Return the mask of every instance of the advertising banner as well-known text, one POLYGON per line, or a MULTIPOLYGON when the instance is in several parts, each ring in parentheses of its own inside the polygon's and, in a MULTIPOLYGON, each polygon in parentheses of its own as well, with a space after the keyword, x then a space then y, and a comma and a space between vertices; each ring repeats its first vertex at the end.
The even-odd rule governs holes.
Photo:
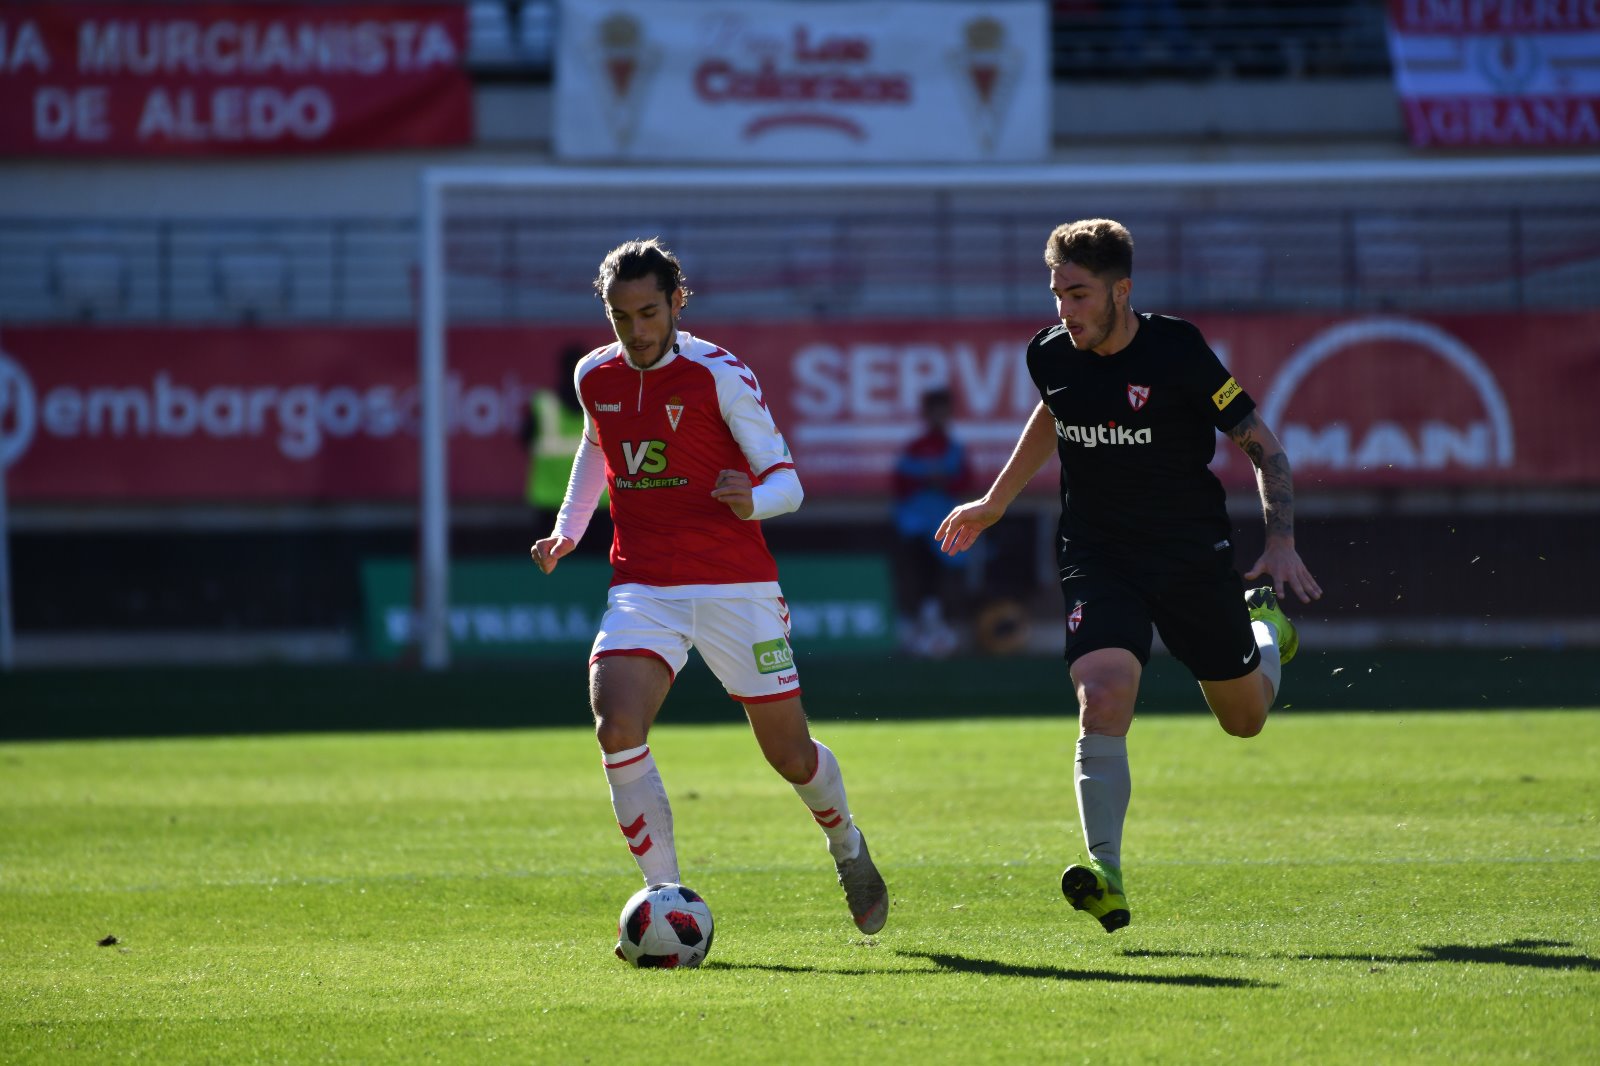
MULTIPOLYGON (((172 328, 10 327, 0 339, 0 456, 13 502, 285 501, 415 499, 419 464, 416 336, 409 328, 172 328)), ((1600 459, 1585 398, 1600 392, 1600 313, 1529 315, 1202 315, 1193 318, 1288 448, 1298 486, 1306 489, 1468 485, 1600 485, 1600 459)), ((889 322, 704 326, 704 335, 736 355, 752 370, 791 448, 808 495, 885 496, 897 450, 918 433, 921 396, 931 388, 949 387, 955 400, 954 432, 967 446, 980 481, 999 470, 1038 399, 1024 366, 1025 344, 1043 321, 889 322)), ((461 500, 521 500, 528 456, 521 436, 531 390, 554 386, 564 348, 608 339, 589 325, 452 329, 445 389, 451 496, 461 500)), ((1249 490, 1254 472, 1229 441, 1220 440, 1214 468, 1232 489, 1249 490)), ((1053 462, 1032 489, 1053 492, 1053 462)))
POLYGON ((570 0, 562 4, 554 121, 556 154, 566 160, 765 162, 957 162, 1040 161, 1046 157, 1051 134, 1048 6, 1037 0, 833 3, 720 0, 570 0))
POLYGON ((1419 147, 1534 147, 1593 146, 1600 143, 1600 5, 1592 2, 1438 2, 1434 0, 1390 0, 1388 34, 1396 84, 1405 112, 1411 143, 1419 147))
POLYGON ((471 81, 464 68, 466 5, 453 3, 319 4, 50 3, 14 0, 0 7, 0 155, 133 156, 260 154, 455 145, 469 142, 473 133, 471 81))
MULTIPOLYGON (((605 608, 612 568, 602 560, 568 558, 546 576, 525 562, 456 561, 451 565, 448 626, 453 657, 497 658, 582 655, 590 648, 605 608)), ((803 669, 805 654, 881 654, 894 649, 894 633, 891 583, 887 561, 879 555, 778 555, 784 595, 791 609, 791 637, 803 669)), ((407 559, 370 559, 361 568, 368 653, 378 659, 394 659, 416 644, 419 627, 415 606, 413 563, 407 559)))

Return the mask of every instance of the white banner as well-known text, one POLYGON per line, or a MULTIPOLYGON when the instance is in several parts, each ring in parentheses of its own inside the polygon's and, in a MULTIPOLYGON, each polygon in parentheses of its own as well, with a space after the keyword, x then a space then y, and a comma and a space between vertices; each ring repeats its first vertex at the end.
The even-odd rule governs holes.
POLYGON ((1396 84, 1406 115, 1411 143, 1420 147, 1555 147, 1600 145, 1600 0, 1479 0, 1445 3, 1434 0, 1390 0, 1388 34, 1396 84))
POLYGON ((1048 9, 1042 0, 832 3, 737 0, 563 0, 556 69, 555 147, 558 158, 575 161, 722 162, 1037 162, 1046 159, 1051 137, 1048 9))

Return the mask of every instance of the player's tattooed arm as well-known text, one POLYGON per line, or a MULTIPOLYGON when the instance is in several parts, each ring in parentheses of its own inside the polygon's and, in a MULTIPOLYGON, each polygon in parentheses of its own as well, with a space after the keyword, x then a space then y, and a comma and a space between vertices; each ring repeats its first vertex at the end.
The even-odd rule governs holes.
POLYGON ((1263 506, 1267 535, 1292 539, 1294 527, 1294 498, 1291 471, 1287 455, 1277 437, 1254 411, 1229 432, 1230 438, 1250 459, 1256 469, 1263 506))

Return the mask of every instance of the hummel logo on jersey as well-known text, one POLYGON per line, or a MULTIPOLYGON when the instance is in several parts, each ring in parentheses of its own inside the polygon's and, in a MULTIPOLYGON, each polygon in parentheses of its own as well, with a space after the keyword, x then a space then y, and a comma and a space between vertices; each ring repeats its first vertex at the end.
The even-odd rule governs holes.
POLYGON ((1149 444, 1152 440, 1152 431, 1148 427, 1135 430, 1109 423, 1102 425, 1066 425, 1056 420, 1057 435, 1064 440, 1082 444, 1088 449, 1101 445, 1120 445, 1149 444))
POLYGON ((1129 383, 1127 387, 1127 395, 1131 408, 1136 411, 1140 410, 1147 402, 1151 391, 1149 386, 1142 386, 1129 383))
POLYGON ((620 402, 614 403, 608 403, 596 402, 594 406, 597 412, 611 412, 620 413, 622 406, 620 402))

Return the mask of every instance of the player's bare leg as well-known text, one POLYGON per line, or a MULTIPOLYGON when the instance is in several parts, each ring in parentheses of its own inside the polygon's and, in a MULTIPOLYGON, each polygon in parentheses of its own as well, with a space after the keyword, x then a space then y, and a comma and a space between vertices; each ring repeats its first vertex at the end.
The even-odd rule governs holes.
POLYGON ((863 933, 877 933, 886 923, 889 902, 887 888, 850 813, 847 796, 837 760, 831 750, 811 737, 799 697, 775 701, 745 704, 746 713, 766 759, 780 775, 790 782, 824 833, 853 918, 863 933))
POLYGON ((647 743, 648 732, 672 683, 672 671, 657 657, 646 655, 609 655, 595 660, 590 667, 590 696, 597 737, 619 827, 647 884, 680 881, 671 810, 661 776, 647 743))
POLYGON ((1252 589, 1246 596, 1252 628, 1260 654, 1260 664, 1246 677, 1225 681, 1200 682, 1210 708, 1225 730, 1234 736, 1251 737, 1260 732, 1280 689, 1283 665, 1288 663, 1298 651, 1298 637, 1295 627, 1283 612, 1271 587, 1252 589))
POLYGON ((1257 736, 1264 727, 1275 689, 1260 666, 1244 677, 1223 681, 1201 681, 1200 686, 1208 704, 1224 731, 1235 737, 1246 738, 1257 736))
POLYGON ((1129 924, 1130 914, 1123 888, 1120 851, 1123 827, 1131 795, 1131 780, 1127 761, 1126 736, 1131 726, 1142 669, 1136 656, 1123 648, 1107 648, 1090 652, 1075 660, 1071 670, 1079 706, 1080 732, 1075 763, 1075 781, 1080 817, 1090 862, 1068 866, 1061 878, 1062 891, 1073 907, 1094 916, 1108 933, 1129 924))

